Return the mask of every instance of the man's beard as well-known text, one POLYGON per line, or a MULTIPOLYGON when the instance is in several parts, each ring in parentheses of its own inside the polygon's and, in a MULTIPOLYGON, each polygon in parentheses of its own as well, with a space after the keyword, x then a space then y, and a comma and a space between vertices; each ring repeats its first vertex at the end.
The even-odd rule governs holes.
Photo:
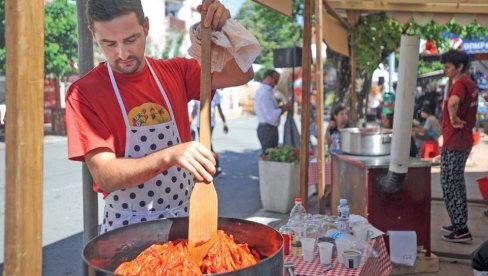
POLYGON ((141 60, 139 59, 135 56, 129 56, 126 61, 135 61, 135 63, 130 67, 123 66, 122 61, 123 60, 119 59, 115 60, 115 69, 119 72, 125 74, 131 74, 136 72, 139 68, 141 64, 141 60))

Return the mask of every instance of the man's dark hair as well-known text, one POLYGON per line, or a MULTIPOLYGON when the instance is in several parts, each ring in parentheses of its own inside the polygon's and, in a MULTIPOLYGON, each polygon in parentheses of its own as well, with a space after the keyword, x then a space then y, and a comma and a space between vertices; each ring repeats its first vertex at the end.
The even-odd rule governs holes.
POLYGON ((462 72, 466 72, 468 67, 469 61, 469 56, 465 52, 457 50, 452 49, 447 52, 441 55, 441 63, 443 64, 447 63, 451 63, 457 68, 461 67, 460 66, 460 65, 464 65, 462 71, 462 72))
POLYGON ((142 7, 141 0, 89 0, 87 3, 86 14, 90 30, 94 31, 94 22, 100 22, 109 21, 117 17, 130 14, 131 12, 135 13, 139 23, 142 25, 144 24, 144 12, 142 7))
POLYGON ((266 70, 263 75, 263 79, 262 77, 263 81, 267 76, 268 78, 268 76, 273 78, 276 74, 280 74, 275 70, 271 69, 267 70, 266 70))

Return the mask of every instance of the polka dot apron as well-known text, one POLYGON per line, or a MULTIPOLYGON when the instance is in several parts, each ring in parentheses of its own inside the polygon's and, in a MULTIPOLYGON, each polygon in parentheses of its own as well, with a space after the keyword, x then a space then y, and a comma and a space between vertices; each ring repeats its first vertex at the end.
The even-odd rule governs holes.
MULTIPOLYGON (((194 185, 194 178, 186 169, 172 167, 149 180, 133 188, 122 189, 110 193, 105 199, 105 206, 101 233, 106 232, 127 225, 139 222, 153 220, 160 218, 170 218, 188 215, 189 197, 194 185)), ((166 103, 171 117, 171 121, 155 125, 138 127, 130 126, 128 116, 112 71, 107 62, 111 82, 124 118, 126 127, 126 137, 125 158, 135 158, 143 156, 181 142, 172 108, 164 90, 148 61, 146 62, 166 103)))

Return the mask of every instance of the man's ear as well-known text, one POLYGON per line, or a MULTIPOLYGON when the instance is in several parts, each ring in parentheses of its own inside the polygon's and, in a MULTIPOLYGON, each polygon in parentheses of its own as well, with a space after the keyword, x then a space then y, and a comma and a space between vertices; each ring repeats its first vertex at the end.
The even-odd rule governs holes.
POLYGON ((149 32, 149 21, 148 17, 145 17, 144 20, 143 28, 145 33, 146 38, 149 32))

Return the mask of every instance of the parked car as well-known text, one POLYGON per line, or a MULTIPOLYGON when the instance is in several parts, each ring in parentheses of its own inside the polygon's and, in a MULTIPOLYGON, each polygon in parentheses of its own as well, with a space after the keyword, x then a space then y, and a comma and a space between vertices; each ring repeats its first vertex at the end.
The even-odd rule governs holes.
POLYGON ((3 100, 0 100, 0 141, 4 141, 5 139, 5 122, 6 106, 5 99, 1 99, 3 100))

